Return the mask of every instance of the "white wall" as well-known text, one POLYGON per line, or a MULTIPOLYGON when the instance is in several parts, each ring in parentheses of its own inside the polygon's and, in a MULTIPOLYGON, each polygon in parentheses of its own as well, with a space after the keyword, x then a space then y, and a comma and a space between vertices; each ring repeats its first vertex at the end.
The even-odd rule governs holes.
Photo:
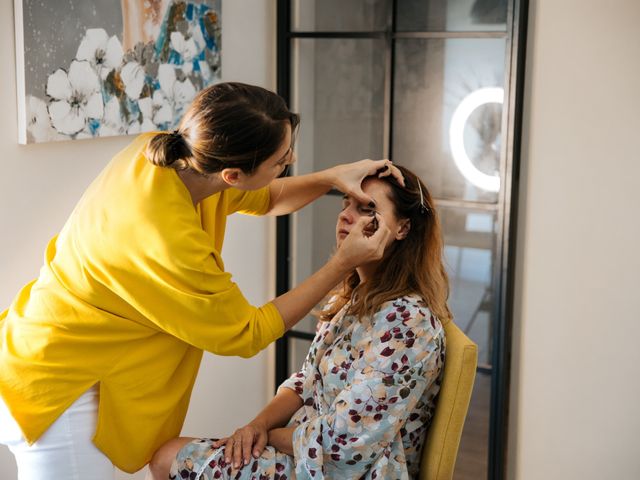
POLYGON ((640 347, 640 213, 640 3, 636 0, 531 0, 525 101, 522 185, 519 214, 515 348, 509 478, 521 480, 608 479, 630 480, 640 478, 640 347))
MULTIPOLYGON (((23 284, 35 277, 41 264, 46 243, 61 227, 81 193, 114 153, 126 145, 132 138, 125 137, 23 146, 17 146, 17 129, 13 0, 0 0, 0 89, 0 230, 0 309, 4 309, 23 284)), ((250 360, 205 356, 183 432, 184 435, 205 436, 227 433, 254 415, 265 403, 271 383, 270 355, 265 352, 250 360)), ((224 81, 236 80, 260 85, 271 89, 275 89, 275 2, 248 0, 222 0, 222 72, 224 81)), ((226 265, 249 299, 257 305, 269 299, 272 289, 273 267, 269 265, 273 224, 266 219, 244 218, 238 215, 230 220, 227 239, 242 238, 242 242, 228 241, 222 251, 226 265)), ((16 480, 15 464, 6 447, 0 447, 0 479, 16 480)), ((141 473, 133 477, 121 473, 118 478, 144 478, 141 473)))

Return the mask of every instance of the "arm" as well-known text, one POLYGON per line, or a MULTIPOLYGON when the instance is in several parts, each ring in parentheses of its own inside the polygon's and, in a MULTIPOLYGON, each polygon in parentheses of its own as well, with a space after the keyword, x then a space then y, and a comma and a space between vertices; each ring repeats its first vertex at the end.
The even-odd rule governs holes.
POLYGON ((306 175, 286 177, 276 179, 269 185, 270 199, 270 204, 266 215, 276 216, 288 214, 297 211, 316 199, 328 192, 333 186, 333 181, 330 169, 306 175))
MULTIPOLYGON (((322 336, 323 328, 328 328, 329 322, 324 322, 322 327, 316 336, 313 343, 310 348, 302 368, 300 371, 293 374, 280 385, 279 391, 287 390, 294 393, 298 398, 300 407, 304 404, 308 405, 313 403, 314 388, 313 387, 313 379, 309 378, 314 370, 313 366, 316 362, 315 355, 317 351, 316 342, 322 342, 323 334, 322 336)), ((274 425, 268 432, 268 439, 267 444, 282 452, 294 456, 292 439, 296 426, 286 427, 282 425, 274 425)))
MULTIPOLYGON (((225 459, 228 464, 233 456, 234 465, 240 465, 241 460, 248 464, 251 454, 257 458, 262 452, 267 444, 274 446, 272 432, 276 433, 286 429, 280 428, 289 422, 294 413, 307 401, 311 398, 312 394, 311 389, 305 388, 308 383, 309 375, 313 370, 312 366, 315 362, 315 350, 312 345, 300 371, 293 374, 281 384, 275 397, 248 425, 239 429, 230 437, 222 439, 214 443, 214 448, 225 444, 225 459)), ((289 443, 287 448, 286 443, 279 443, 277 448, 292 455, 291 444, 292 431, 286 435, 279 434, 277 438, 289 443)), ((319 335, 314 342, 318 340, 319 335)))
POLYGON ((281 388, 272 400, 255 418, 251 423, 257 423, 263 425, 268 431, 286 425, 295 412, 302 406, 302 400, 294 391, 288 388, 281 388))
POLYGON ((397 178, 400 183, 404 183, 402 175, 388 160, 363 160, 358 162, 336 166, 322 171, 305 175, 280 178, 273 181, 269 186, 270 198, 270 204, 266 214, 271 215, 282 215, 295 212, 326 193, 333 187, 347 194, 353 195, 356 199, 368 204, 371 200, 361 189, 362 181, 368 176, 373 175, 383 169, 379 174, 379 178, 391 175, 397 178))
POLYGON ((363 232, 369 219, 363 216, 329 262, 297 287, 258 308, 248 302, 229 274, 223 270, 223 263, 218 253, 211 248, 211 237, 204 230, 191 226, 192 218, 175 218, 173 232, 167 239, 146 231, 146 249, 136 248, 123 266, 105 268, 100 271, 102 283, 110 288, 101 295, 105 298, 114 294, 133 308, 134 319, 172 335, 189 344, 216 354, 251 357, 266 347, 299 321, 349 272, 362 263, 381 258, 389 232, 381 218, 379 230, 368 238, 363 232))

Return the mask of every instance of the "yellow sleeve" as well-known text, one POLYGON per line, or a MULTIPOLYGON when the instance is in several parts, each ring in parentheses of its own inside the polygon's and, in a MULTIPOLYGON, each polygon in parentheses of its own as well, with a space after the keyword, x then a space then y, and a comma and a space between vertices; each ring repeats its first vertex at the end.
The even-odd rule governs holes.
POLYGON ((210 247, 210 239, 205 231, 194 228, 177 228, 175 232, 180 232, 167 241, 155 242, 151 239, 144 250, 133 257, 131 264, 117 274, 117 290, 120 297, 125 299, 147 319, 160 329, 192 345, 219 355, 235 355, 250 358, 284 334, 284 323, 278 309, 270 302, 258 308, 250 305, 229 274, 221 268, 222 262, 217 252, 210 247))
POLYGON ((229 197, 227 203, 227 216, 236 212, 249 215, 263 215, 268 211, 270 202, 270 194, 269 187, 267 186, 258 190, 244 191, 231 188, 228 192, 229 197))

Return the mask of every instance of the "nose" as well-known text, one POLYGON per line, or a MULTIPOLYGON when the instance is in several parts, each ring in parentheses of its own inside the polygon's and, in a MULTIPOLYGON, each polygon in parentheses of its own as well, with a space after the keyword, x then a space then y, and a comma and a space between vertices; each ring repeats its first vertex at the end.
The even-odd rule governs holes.
POLYGON ((345 223, 350 224, 354 223, 355 219, 354 213, 352 207, 350 206, 344 209, 340 212, 338 216, 338 220, 345 223))

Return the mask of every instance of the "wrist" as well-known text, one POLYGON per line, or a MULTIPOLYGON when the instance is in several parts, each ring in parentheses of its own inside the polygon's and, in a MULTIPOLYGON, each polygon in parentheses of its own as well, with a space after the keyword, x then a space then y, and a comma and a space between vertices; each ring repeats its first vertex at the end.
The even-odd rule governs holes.
POLYGON ((268 430, 267 439, 267 444, 275 448, 279 447, 278 446, 278 430, 280 430, 280 428, 275 428, 268 430))
POLYGON ((318 177, 317 182, 327 188, 327 191, 332 190, 330 189, 336 188, 338 177, 337 171, 337 167, 333 167, 317 172, 318 177))
POLYGON ((265 430, 269 431, 272 427, 265 417, 263 418, 259 416, 250 422, 250 425, 252 425, 265 430))
POLYGON ((343 278, 356 267, 344 257, 346 256, 338 249, 333 256, 328 260, 327 265, 333 270, 334 270, 339 278, 343 278))

